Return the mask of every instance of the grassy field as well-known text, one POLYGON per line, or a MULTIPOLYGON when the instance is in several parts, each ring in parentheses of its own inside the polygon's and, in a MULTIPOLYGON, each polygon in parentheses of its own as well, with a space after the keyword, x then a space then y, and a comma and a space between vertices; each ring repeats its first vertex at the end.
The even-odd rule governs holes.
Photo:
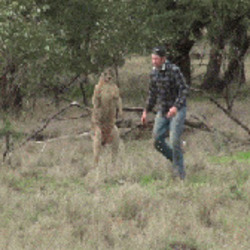
MULTIPOLYGON (((185 153, 185 160, 187 171, 186 181, 172 180, 170 170, 171 164, 155 151, 149 129, 143 132, 135 130, 133 134, 124 137, 120 147, 119 160, 115 168, 110 165, 109 147, 102 155, 99 179, 97 179, 97 171, 92 169, 92 143, 90 139, 79 135, 90 129, 89 118, 69 119, 81 115, 80 109, 73 108, 51 123, 42 133, 45 138, 61 138, 42 142, 29 141, 25 146, 15 150, 11 156, 11 162, 0 163, 0 249, 163 249, 187 250, 210 249, 250 249, 250 142, 247 133, 234 123, 211 103, 203 97, 190 94, 188 108, 188 119, 193 115, 203 118, 206 123, 215 128, 214 132, 207 132, 186 127, 183 138, 186 142, 185 153)), ((131 58, 120 72, 121 90, 125 106, 143 106, 147 90, 147 75, 150 68, 150 60, 146 58, 131 58)), ((53 105, 46 105, 49 100, 41 100, 33 114, 25 112, 18 118, 10 118, 13 128, 24 133, 29 133, 41 125, 44 119, 57 111, 53 105)), ((233 114, 246 124, 250 124, 249 101, 250 78, 248 70, 247 84, 234 105, 233 114)), ((140 116, 126 113, 125 117, 139 122, 140 116)), ((202 71, 193 61, 194 75, 199 75, 202 71)), ((5 150, 3 138, 1 153, 5 150)), ((249 68, 249 60, 245 68, 249 68)))

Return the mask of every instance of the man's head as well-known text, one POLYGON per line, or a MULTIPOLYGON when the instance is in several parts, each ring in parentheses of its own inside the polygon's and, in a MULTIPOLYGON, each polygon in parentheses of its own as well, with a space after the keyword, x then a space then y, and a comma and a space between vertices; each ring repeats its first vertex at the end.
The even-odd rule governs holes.
POLYGON ((154 67, 159 68, 161 67, 166 60, 166 51, 164 47, 158 46, 159 47, 154 47, 152 51, 152 63, 154 67))

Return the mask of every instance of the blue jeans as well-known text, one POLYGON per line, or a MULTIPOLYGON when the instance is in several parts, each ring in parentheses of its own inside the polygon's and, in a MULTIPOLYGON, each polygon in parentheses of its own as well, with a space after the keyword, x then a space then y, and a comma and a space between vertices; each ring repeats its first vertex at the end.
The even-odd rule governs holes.
POLYGON ((183 160, 183 155, 181 147, 181 136, 184 128, 184 124, 186 115, 186 107, 182 107, 173 118, 167 118, 166 115, 164 117, 161 112, 158 112, 156 116, 153 131, 154 141, 154 145, 157 151, 158 151, 162 154, 173 163, 173 168, 174 172, 178 172, 181 179, 185 179, 185 172, 183 160), (166 141, 166 136, 169 131, 169 141, 166 141))

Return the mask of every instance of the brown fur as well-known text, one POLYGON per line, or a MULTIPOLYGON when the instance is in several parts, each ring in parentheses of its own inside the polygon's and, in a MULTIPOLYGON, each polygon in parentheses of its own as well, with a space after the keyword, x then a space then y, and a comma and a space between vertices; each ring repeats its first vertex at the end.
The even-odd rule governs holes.
POLYGON ((95 87, 94 93, 92 99, 93 106, 92 119, 93 142, 94 162, 95 168, 98 164, 98 163, 102 146, 106 144, 112 144, 112 159, 114 163, 118 152, 119 142, 119 132, 117 126, 115 125, 117 108, 122 117, 122 103, 119 92, 119 88, 115 84, 113 81, 113 71, 109 68, 102 73, 100 77, 99 82, 95 87))

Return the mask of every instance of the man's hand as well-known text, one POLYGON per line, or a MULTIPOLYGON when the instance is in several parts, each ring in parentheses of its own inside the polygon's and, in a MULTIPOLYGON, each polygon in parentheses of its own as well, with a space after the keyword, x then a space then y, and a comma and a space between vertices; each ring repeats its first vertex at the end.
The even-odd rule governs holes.
POLYGON ((167 118, 171 118, 175 116, 178 110, 176 110, 178 109, 174 106, 170 108, 168 113, 167 114, 167 118))
POLYGON ((147 112, 148 111, 144 110, 142 116, 141 117, 141 121, 142 125, 145 125, 147 122, 147 112))

